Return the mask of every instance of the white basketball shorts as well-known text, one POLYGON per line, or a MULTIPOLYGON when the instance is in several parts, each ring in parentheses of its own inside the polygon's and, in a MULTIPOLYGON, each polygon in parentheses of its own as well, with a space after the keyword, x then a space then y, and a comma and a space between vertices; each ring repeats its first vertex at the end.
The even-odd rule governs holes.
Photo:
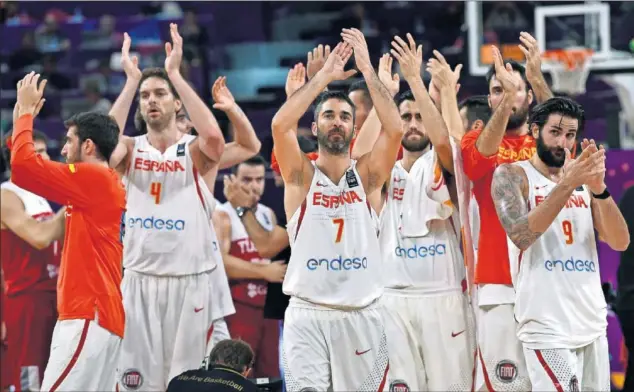
POLYGON ((41 391, 53 392, 58 391, 113 391, 115 387, 115 380, 117 361, 121 345, 121 338, 100 326, 94 321, 78 319, 76 320, 61 320, 56 323, 53 334, 49 359, 44 375, 41 391))
POLYGON ((390 366, 388 377, 389 385, 411 391, 470 391, 473 383, 475 346, 475 330, 472 311, 467 296, 460 292, 428 296, 414 295, 407 291, 386 289, 381 300, 385 329, 387 337, 390 366))
POLYGON ((484 305, 476 306, 477 336, 478 352, 477 357, 475 391, 531 391, 531 386, 521 344, 516 334, 517 324, 514 317, 514 304, 499 304, 497 305, 484 305))
POLYGON ((388 358, 386 338, 379 308, 376 303, 359 310, 335 310, 304 303, 293 297, 285 314, 282 359, 286 389, 290 392, 303 391, 381 391, 385 386, 388 368, 388 358))
POLYGON ((122 282, 122 290, 126 319, 126 325, 118 369, 118 379, 119 390, 148 391, 165 390, 171 379, 188 370, 197 369, 201 366, 209 348, 208 344, 212 337, 214 321, 224 318, 227 312, 233 311, 233 305, 229 311, 217 303, 218 299, 213 288, 215 276, 212 271, 199 274, 174 277, 168 276, 152 276, 126 270, 122 282))
POLYGON ((523 348, 530 378, 534 391, 572 392, 585 391, 610 392, 610 371, 609 354, 607 338, 603 336, 590 344, 577 349, 544 349, 538 350, 523 348))

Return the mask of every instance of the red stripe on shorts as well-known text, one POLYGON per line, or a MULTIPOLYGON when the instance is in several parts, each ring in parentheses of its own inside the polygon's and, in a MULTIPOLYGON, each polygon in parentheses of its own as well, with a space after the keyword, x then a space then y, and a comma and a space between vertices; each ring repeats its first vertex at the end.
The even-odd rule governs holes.
POLYGON ((60 376, 57 380, 53 385, 50 392, 55 392, 57 389, 68 375, 76 363, 85 343, 89 327, 90 320, 84 320, 84 324, 81 336, 77 347, 70 361, 60 376))
POLYGON ((489 378, 488 372, 483 358, 481 348, 480 350, 479 345, 477 350, 479 355, 479 356, 484 378, 485 384, 489 392, 495 392, 495 391, 489 378))
POLYGON ((558 380, 554 373, 545 360, 540 351, 541 350, 534 350, 538 360, 543 367, 549 377, 553 383, 557 392, 564 392, 564 391, 558 380))
POLYGON ((389 361, 384 372, 384 375, 382 380, 379 386, 378 391, 378 392, 382 392, 384 389, 387 379, 387 377, 389 369, 389 361))

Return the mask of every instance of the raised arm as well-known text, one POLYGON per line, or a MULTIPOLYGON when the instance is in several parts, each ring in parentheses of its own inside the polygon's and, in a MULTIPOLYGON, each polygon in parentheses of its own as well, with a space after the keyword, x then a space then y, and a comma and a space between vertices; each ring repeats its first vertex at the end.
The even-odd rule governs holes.
POLYGON ((453 71, 440 52, 434 50, 433 53, 436 58, 432 58, 428 63, 427 71, 431 73, 433 81, 439 86, 440 104, 441 114, 447 128, 449 136, 454 138, 458 142, 460 142, 465 132, 458 106, 457 95, 457 91, 459 87, 458 81, 459 81, 462 64, 458 64, 453 71))
POLYGON ((577 187, 585 183, 587 179, 599 173, 602 169, 597 167, 604 158, 604 154, 598 151, 594 154, 584 151, 577 160, 571 160, 567 150, 567 161, 564 175, 545 200, 534 208, 529 211, 527 201, 529 191, 528 186, 528 180, 523 169, 513 164, 505 164, 498 167, 494 173, 491 192, 499 219, 512 242, 521 250, 526 250, 550 227, 577 187))
POLYGON ((109 163, 110 167, 117 168, 126 166, 126 158, 130 149, 128 138, 124 135, 125 127, 131 106, 135 97, 138 88, 142 73, 138 67, 138 57, 130 57, 131 37, 126 33, 124 33, 124 39, 121 52, 121 66, 126 75, 126 82, 120 94, 114 103, 109 113, 116 121, 120 131, 120 142, 115 149, 111 156, 109 163))
POLYGON ((519 47, 526 57, 526 75, 527 79, 530 84, 537 103, 541 103, 553 97, 553 94, 548 85, 541 70, 541 55, 538 43, 536 39, 526 32, 521 32, 519 38, 521 42, 519 47))
POLYGON ((513 74, 510 64, 504 65, 501 53, 497 47, 492 46, 495 65, 495 76, 500 82, 504 91, 503 99, 494 111, 489 121, 479 136, 476 143, 476 147, 483 156, 493 156, 498 153, 499 147, 505 134, 509 119, 512 113, 515 97, 521 86, 521 80, 513 74))
POLYGON ((261 144, 251 123, 246 115, 236 102, 226 85, 226 77, 218 77, 212 88, 212 95, 215 102, 213 107, 226 113, 229 119, 234 126, 235 130, 234 141, 226 144, 225 149, 220 162, 220 169, 231 167, 252 157, 260 151, 261 144))
POLYGON ((367 45, 364 35, 357 29, 342 29, 342 39, 354 48, 356 66, 362 74, 367 84, 375 109, 383 130, 379 135, 371 152, 361 157, 358 162, 358 167, 366 193, 370 194, 381 187, 388 177, 395 163, 402 136, 401 119, 391 93, 378 77, 371 63, 367 45))
MULTIPOLYGON (((605 177, 605 169, 587 182, 588 190, 592 193, 591 206, 594 226, 598 233, 599 239, 605 242, 613 249, 617 251, 624 251, 628 248, 630 241, 629 231, 626 221, 614 200, 608 193, 604 194, 608 189, 604 181, 605 177)), ((582 149, 589 149, 593 152, 604 149, 603 146, 597 147, 594 140, 589 141, 585 138, 582 143, 582 149)))
POLYGON ((422 45, 417 46, 412 36, 408 32, 407 36, 408 44, 398 36, 392 42, 393 49, 392 50, 393 55, 397 56, 402 71, 411 89, 415 99, 416 104, 421 112, 422 122, 432 145, 442 167, 448 172, 453 174, 453 155, 447 128, 441 115, 425 87, 421 77, 422 57, 422 45))
MULTIPOLYGON (((354 159, 358 159, 365 154, 371 151, 381 131, 382 127, 375 108, 373 107, 363 125, 359 131, 350 155, 354 159)), ((393 98, 398 94, 400 87, 400 78, 398 74, 392 74, 392 70, 393 58, 388 54, 384 54, 380 59, 378 71, 378 76, 382 83, 386 86, 393 98)))
POLYGON ((36 249, 41 250, 47 248, 53 241, 61 239, 64 233, 65 215, 65 208, 60 209, 53 218, 42 221, 38 221, 26 213, 24 205, 18 196, 13 192, 7 189, 2 189, 0 195, 0 208, 1 206, 0 221, 3 229, 8 229, 30 245, 36 249))
POLYGON ((219 163, 225 147, 225 141, 220 128, 216 120, 211 111, 190 85, 183 77, 180 72, 180 68, 183 52, 183 40, 178 32, 177 25, 173 23, 169 27, 173 45, 169 42, 165 44, 166 52, 165 68, 169 78, 178 94, 189 115, 192 122, 198 133, 198 146, 207 159, 213 162, 219 163))
POLYGON ((348 44, 339 43, 327 59, 323 68, 307 83, 293 94, 282 106, 272 120, 272 132, 274 143, 274 149, 285 185, 310 186, 304 182, 312 177, 313 169, 309 161, 300 149, 297 139, 296 130, 300 119, 309 108, 313 102, 329 83, 336 80, 343 80, 353 75, 354 71, 344 71, 343 69, 352 54, 352 49, 348 44))

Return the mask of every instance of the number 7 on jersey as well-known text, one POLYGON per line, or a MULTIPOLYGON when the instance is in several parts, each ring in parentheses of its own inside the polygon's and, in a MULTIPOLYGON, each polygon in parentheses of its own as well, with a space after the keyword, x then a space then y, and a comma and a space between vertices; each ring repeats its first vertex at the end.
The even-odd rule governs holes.
POLYGON ((342 218, 333 218, 333 222, 337 227, 337 235, 336 233, 335 243, 339 243, 341 240, 343 232, 344 224, 344 219, 342 218))

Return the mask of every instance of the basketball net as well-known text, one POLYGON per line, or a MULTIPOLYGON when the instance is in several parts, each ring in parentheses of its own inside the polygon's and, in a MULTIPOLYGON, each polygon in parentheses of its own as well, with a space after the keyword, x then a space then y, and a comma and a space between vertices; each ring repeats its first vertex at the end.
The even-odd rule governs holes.
POLYGON ((552 89, 557 92, 567 93, 574 96, 586 93, 586 83, 590 70, 590 61, 593 51, 585 48, 573 48, 571 49, 558 49, 545 51, 542 57, 544 62, 550 65, 552 81, 552 89))

